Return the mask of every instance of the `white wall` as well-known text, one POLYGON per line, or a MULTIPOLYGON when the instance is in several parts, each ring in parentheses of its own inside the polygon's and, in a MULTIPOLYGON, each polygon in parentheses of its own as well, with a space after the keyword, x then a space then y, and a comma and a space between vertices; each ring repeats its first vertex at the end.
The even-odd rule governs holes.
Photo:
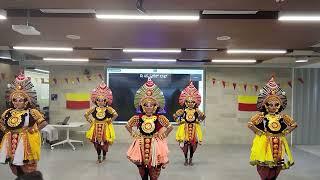
MULTIPOLYGON (((273 73, 279 82, 288 82, 291 78, 291 69, 273 68, 275 69, 267 68, 208 68, 206 71, 206 91, 205 104, 207 118, 204 126, 204 143, 213 144, 250 144, 252 139, 252 134, 246 126, 247 122, 254 112, 239 112, 237 109, 237 95, 258 95, 252 88, 248 87, 247 93, 243 89, 239 87, 234 91, 231 84, 225 89, 222 87, 221 82, 217 82, 213 87, 212 82, 212 78, 219 80, 224 80, 228 82, 239 82, 251 84, 258 84, 260 87, 268 81, 273 73)), ((63 120, 67 116, 71 116, 71 121, 80 121, 85 122, 83 115, 86 110, 69 110, 65 108, 65 101, 64 94, 71 92, 89 92, 98 85, 101 81, 99 77, 93 77, 91 81, 88 81, 83 73, 86 67, 93 74, 104 73, 104 67, 57 66, 50 67, 50 94, 58 94, 58 101, 50 101, 50 122, 53 123, 63 120), (69 77, 69 85, 64 82, 64 77, 69 77), (59 82, 55 85, 52 80, 54 76, 59 82), (75 79, 75 77, 81 77, 79 84, 75 79), (72 80, 75 81, 73 85, 72 80)), ((115 125, 115 129, 117 137, 116 142, 130 142, 130 138, 123 125, 115 125)), ((286 113, 290 114, 291 106, 291 88, 284 86, 284 90, 287 92, 288 100, 288 105, 286 113)), ((175 143, 175 129, 169 138, 169 143, 175 143)), ((81 130, 86 130, 87 126, 81 130)))
POLYGON ((33 71, 25 70, 25 74, 26 76, 31 78, 31 81, 34 86, 35 91, 36 89, 37 95, 37 101, 41 110, 44 106, 45 107, 49 106, 49 83, 45 83, 49 80, 49 74, 42 73, 38 73, 33 71), (43 82, 41 81, 42 77, 45 81, 43 82))
MULTIPOLYGON (((237 95, 258 95, 259 89, 257 92, 252 88, 248 87, 246 92, 243 88, 238 86, 235 91, 231 83, 227 88, 222 88, 221 82, 216 82, 214 86, 212 84, 212 78, 216 78, 218 80, 223 80, 229 82, 236 82, 252 84, 258 84, 261 89, 274 73, 277 82, 286 83, 291 80, 291 69, 275 68, 276 69, 266 68, 207 68, 206 101, 206 113, 207 117, 205 127, 205 134, 206 142, 212 144, 247 144, 251 143, 253 134, 247 127, 247 123, 252 115, 257 112, 243 112, 238 111, 237 100, 237 95)), ((290 115, 291 111, 291 89, 287 84, 283 84, 283 89, 286 91, 288 99, 288 106, 284 112, 290 115)))

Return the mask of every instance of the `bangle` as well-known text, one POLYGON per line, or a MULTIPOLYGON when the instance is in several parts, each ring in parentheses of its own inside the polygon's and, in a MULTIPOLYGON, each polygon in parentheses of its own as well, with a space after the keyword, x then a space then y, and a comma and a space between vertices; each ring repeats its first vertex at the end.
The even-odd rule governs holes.
POLYGON ((283 131, 284 136, 285 135, 289 134, 289 130, 287 129, 283 131))
POLYGON ((30 133, 34 133, 35 131, 35 129, 34 128, 30 128, 29 131, 30 133))
POLYGON ((165 131, 164 134, 163 132, 164 138, 168 137, 168 135, 165 131))
POLYGON ((140 135, 136 132, 132 131, 131 136, 135 138, 139 136, 140 135))

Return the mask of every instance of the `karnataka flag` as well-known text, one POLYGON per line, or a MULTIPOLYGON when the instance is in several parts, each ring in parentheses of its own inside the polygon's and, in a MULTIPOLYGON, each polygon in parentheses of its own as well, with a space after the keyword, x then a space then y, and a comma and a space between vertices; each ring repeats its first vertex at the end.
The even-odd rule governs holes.
POLYGON ((245 96, 239 95, 238 98, 238 110, 241 111, 257 111, 256 105, 258 97, 259 96, 245 96))
POLYGON ((86 109, 90 108, 90 94, 88 93, 67 93, 65 94, 66 100, 66 108, 69 109, 86 109))

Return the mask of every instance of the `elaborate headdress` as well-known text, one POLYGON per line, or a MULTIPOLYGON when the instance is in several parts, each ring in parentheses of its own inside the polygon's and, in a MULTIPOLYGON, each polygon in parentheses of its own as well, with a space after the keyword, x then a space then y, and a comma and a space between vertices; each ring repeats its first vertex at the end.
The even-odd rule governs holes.
POLYGON ((274 100, 278 101, 283 108, 284 109, 286 108, 287 104, 287 98, 285 94, 285 93, 275 81, 275 79, 273 76, 268 82, 260 91, 258 98, 257 104, 257 108, 259 111, 263 111, 263 108, 266 102, 267 102, 270 100, 274 100))
POLYGON ((181 92, 179 99, 179 103, 182 107, 184 105, 186 100, 190 98, 191 99, 195 102, 198 107, 201 103, 201 96, 199 92, 195 87, 191 81, 190 81, 189 85, 181 92))
POLYGON ((153 100, 161 110, 163 110, 165 103, 165 99, 163 93, 157 85, 149 78, 148 77, 148 81, 137 90, 134 100, 134 105, 137 110, 139 110, 140 105, 149 100, 153 100))
POLYGON ((96 88, 92 90, 91 96, 91 100, 94 104, 99 96, 100 97, 101 97, 107 100, 107 104, 110 105, 112 104, 113 98, 111 89, 107 87, 107 85, 103 82, 101 82, 96 88))
POLYGON ((31 79, 30 77, 26 77, 23 73, 20 73, 11 84, 8 85, 8 88, 6 97, 9 101, 13 102, 12 101, 15 97, 20 96, 24 97, 30 104, 32 107, 36 106, 37 100, 37 98, 36 91, 32 89, 34 87, 31 81, 31 79))

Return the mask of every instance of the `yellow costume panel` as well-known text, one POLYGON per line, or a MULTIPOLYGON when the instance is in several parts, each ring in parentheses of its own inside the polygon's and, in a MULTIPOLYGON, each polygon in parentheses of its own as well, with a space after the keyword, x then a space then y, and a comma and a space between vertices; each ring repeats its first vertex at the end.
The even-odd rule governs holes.
POLYGON ((286 137, 282 136, 280 136, 275 139, 274 140, 271 136, 267 136, 263 134, 264 135, 255 135, 251 149, 250 162, 251 165, 263 165, 272 167, 277 166, 279 165, 275 159, 274 157, 277 153, 277 159, 284 159, 284 164, 282 165, 283 169, 287 169, 288 168, 294 164, 294 162, 291 151, 288 144, 286 137), (278 146, 277 149, 281 150, 277 152, 273 152, 277 150, 275 150, 274 146, 278 146), (276 144, 272 141, 277 140, 279 141, 276 144))
POLYGON ((190 140, 194 139, 198 142, 202 142, 203 138, 203 134, 202 132, 201 125, 198 123, 194 123, 193 122, 192 127, 189 127, 190 124, 183 122, 185 123, 182 123, 178 126, 176 134, 176 140, 180 142, 187 141, 192 141, 190 140), (191 133, 188 132, 192 131, 191 132, 191 133))

